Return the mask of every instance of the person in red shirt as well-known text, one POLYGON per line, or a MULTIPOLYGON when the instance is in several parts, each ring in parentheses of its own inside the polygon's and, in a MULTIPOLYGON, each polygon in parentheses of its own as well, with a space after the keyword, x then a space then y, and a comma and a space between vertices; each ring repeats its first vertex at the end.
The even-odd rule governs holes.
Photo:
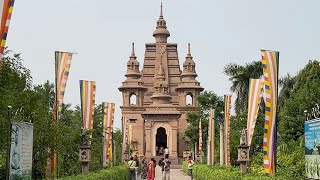
POLYGON ((147 180, 154 180, 155 178, 155 164, 156 166, 155 161, 155 160, 156 159, 152 158, 151 159, 148 166, 147 180))

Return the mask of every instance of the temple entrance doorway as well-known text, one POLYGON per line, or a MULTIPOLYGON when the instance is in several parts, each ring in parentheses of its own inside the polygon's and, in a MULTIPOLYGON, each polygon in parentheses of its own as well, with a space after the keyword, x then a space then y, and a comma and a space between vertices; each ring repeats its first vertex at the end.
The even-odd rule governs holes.
POLYGON ((164 150, 167 146, 167 138, 166 129, 162 127, 160 127, 157 129, 156 140, 156 155, 158 156, 162 156, 164 154, 164 150))

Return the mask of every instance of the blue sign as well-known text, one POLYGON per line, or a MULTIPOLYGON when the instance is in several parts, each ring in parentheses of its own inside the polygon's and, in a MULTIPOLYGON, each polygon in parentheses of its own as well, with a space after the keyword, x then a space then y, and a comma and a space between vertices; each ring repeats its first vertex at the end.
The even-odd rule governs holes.
POLYGON ((320 179, 320 118, 312 120, 306 121, 304 125, 305 135, 305 149, 306 169, 306 176, 307 178, 316 179, 320 179))

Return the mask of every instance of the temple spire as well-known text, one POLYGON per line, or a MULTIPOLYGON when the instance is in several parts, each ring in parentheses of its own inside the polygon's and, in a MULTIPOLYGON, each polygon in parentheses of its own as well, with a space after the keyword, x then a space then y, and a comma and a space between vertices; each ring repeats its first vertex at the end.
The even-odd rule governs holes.
POLYGON ((191 55, 191 49, 190 51, 191 47, 190 49, 190 43, 188 43, 188 52, 187 56, 190 57, 191 55))
POLYGON ((135 57, 135 54, 134 43, 132 43, 132 50, 131 57, 135 57))
POLYGON ((160 15, 160 19, 163 19, 163 10, 162 1, 161 3, 160 15))
POLYGON ((164 18, 163 17, 163 10, 162 1, 161 3, 160 14, 159 18, 157 22, 156 30, 153 33, 154 38, 155 36, 156 42, 157 43, 165 43, 167 42, 167 38, 170 36, 170 32, 167 29, 166 22, 164 18))
POLYGON ((138 79, 142 76, 141 75, 139 68, 139 61, 138 63, 137 58, 135 54, 134 43, 132 43, 132 50, 131 54, 127 63, 127 71, 125 76, 128 78, 133 79, 138 79))

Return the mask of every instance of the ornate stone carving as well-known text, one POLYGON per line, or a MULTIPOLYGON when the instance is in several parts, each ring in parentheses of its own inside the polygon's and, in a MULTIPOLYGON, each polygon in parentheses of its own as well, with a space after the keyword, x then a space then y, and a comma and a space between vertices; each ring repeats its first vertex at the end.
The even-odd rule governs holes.
POLYGON ((81 162, 85 162, 90 161, 90 149, 80 149, 80 160, 81 162))
POLYGON ((162 45, 158 45, 156 50, 160 56, 162 59, 162 57, 166 52, 166 46, 162 45))
POLYGON ((240 159, 244 160, 250 158, 248 156, 248 152, 246 148, 244 147, 242 147, 238 149, 239 153, 238 151, 238 157, 239 161, 240 159))

